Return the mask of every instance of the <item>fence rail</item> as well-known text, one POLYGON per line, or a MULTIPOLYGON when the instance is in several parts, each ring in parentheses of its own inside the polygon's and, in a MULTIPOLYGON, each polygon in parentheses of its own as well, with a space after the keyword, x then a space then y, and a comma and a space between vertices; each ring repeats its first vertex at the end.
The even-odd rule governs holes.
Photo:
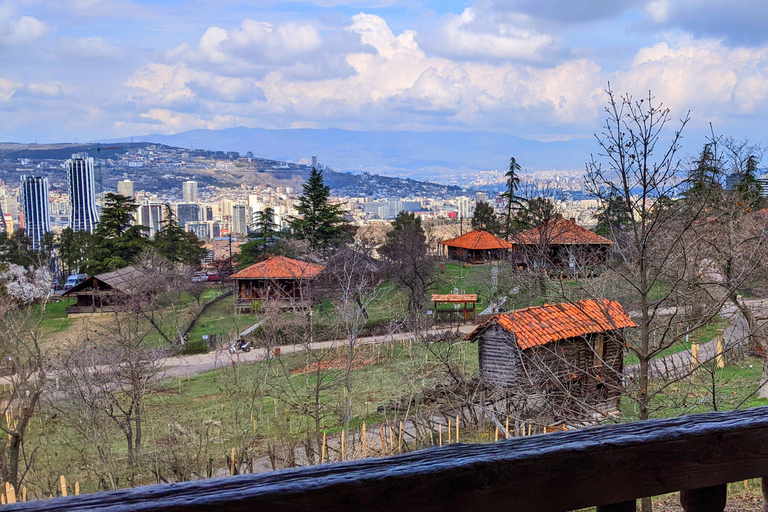
POLYGON ((139 488, 8 505, 4 511, 96 512, 158 511, 191 512, 273 510, 292 512, 322 511, 411 512, 470 510, 478 512, 561 512, 597 505, 600 512, 634 510, 634 499, 679 491, 687 512, 721 512, 725 504, 726 483, 768 476, 768 406, 740 411, 712 413, 517 438, 486 445, 455 444, 396 456, 218 479, 139 488))

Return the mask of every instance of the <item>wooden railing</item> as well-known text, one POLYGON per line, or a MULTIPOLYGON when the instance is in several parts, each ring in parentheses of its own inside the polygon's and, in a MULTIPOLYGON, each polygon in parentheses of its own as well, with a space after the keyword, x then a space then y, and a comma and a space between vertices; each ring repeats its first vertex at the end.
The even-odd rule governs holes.
POLYGON ((561 512, 596 505, 599 512, 635 510, 635 499, 678 491, 688 512, 720 512, 725 504, 727 483, 768 476, 768 406, 740 411, 704 414, 517 438, 486 445, 455 444, 381 459, 371 459, 273 472, 44 500, 6 506, 7 511, 92 512, 162 511, 171 512, 254 511, 413 512, 444 511, 501 512, 561 512))

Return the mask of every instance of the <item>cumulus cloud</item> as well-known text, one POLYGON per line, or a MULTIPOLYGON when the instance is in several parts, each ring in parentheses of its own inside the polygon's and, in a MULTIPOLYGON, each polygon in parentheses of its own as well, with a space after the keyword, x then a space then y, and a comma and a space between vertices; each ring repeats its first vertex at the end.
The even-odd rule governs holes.
POLYGON ((0 3, 0 47, 5 46, 16 46, 27 45, 32 43, 46 34, 49 29, 47 25, 38 19, 31 16, 19 15, 17 9, 10 2, 0 3))
POLYGON ((470 8, 465 9, 461 14, 448 16, 440 28, 434 36, 425 38, 427 48, 434 53, 465 60, 482 59, 538 62, 551 59, 562 51, 562 46, 558 37, 536 30, 530 17, 524 14, 513 12, 500 13, 485 9, 470 8))
POLYGON ((640 93, 651 91, 675 110, 694 109, 703 120, 732 113, 747 114, 766 113, 768 94, 768 48, 731 48, 720 40, 701 40, 685 37, 673 43, 662 42, 640 50, 627 71, 616 76, 617 86, 640 93))

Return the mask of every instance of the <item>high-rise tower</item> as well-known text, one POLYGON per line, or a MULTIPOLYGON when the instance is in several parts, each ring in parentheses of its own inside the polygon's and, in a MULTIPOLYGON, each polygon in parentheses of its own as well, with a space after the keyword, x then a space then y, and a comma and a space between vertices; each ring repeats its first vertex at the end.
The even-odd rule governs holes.
POLYGON ((182 191, 183 195, 183 203, 198 203, 198 182, 194 181, 187 181, 183 183, 182 191))
POLYGON ((125 180, 121 181, 118 181, 117 186, 117 193, 126 197, 134 198, 134 182, 130 180, 125 180))
POLYGON ((68 178, 71 212, 69 226, 73 231, 87 231, 92 234, 98 221, 98 214, 96 208, 95 194, 94 165, 93 159, 84 153, 72 154, 72 159, 68 163, 68 178))
POLYGON ((44 177, 22 175, 21 179, 20 198, 24 221, 25 234, 29 237, 32 242, 32 250, 39 250, 41 246, 41 242, 45 234, 51 231, 49 204, 49 192, 48 179, 44 177))

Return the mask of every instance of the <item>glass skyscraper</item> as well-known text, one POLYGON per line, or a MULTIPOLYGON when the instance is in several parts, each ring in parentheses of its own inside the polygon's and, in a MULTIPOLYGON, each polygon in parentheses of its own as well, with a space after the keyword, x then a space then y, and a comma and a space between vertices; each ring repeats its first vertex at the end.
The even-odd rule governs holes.
POLYGON ((93 233, 98 220, 95 197, 94 161, 84 153, 72 154, 72 159, 68 163, 68 180, 71 210, 69 227, 74 231, 86 231, 93 233))
POLYGON ((22 212, 24 217, 24 225, 25 233, 31 240, 33 250, 40 250, 43 236, 51 230, 49 203, 49 190, 48 179, 44 177, 23 175, 21 178, 21 186, 20 195, 22 212))

